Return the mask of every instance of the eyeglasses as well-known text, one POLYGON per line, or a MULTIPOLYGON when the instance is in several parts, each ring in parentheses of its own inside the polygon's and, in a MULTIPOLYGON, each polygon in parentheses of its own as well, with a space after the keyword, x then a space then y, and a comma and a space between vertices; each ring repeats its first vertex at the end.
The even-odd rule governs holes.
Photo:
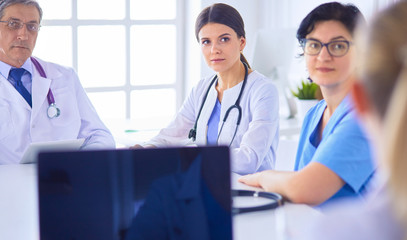
POLYGON ((303 38, 300 42, 305 54, 313 56, 319 54, 324 46, 327 48, 329 54, 334 57, 341 57, 345 55, 347 53, 352 42, 351 42, 344 40, 340 40, 332 41, 327 43, 323 43, 317 40, 311 39, 307 39, 303 38))
POLYGON ((0 22, 7 23, 8 28, 12 30, 17 30, 21 29, 25 24, 27 29, 27 30, 33 32, 38 32, 40 29, 40 24, 33 22, 24 23, 24 22, 17 20, 9 20, 7 21, 0 21, 0 22))

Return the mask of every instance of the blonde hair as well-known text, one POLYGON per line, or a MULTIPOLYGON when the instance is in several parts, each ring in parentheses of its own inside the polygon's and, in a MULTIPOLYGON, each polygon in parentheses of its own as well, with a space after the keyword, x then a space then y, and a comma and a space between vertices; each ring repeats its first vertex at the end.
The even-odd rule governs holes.
MULTIPOLYGON (((402 1, 395 4, 375 17, 365 36, 366 40, 365 49, 361 53, 361 65, 359 70, 361 80, 374 107, 381 116, 384 124, 386 145, 384 148, 382 163, 389 179, 389 187, 394 211, 403 226, 407 228, 407 112, 407 5, 407 1, 402 1)), ((406 235, 403 239, 407 239, 406 235)))
POLYGON ((395 212, 402 221, 404 227, 407 227, 407 173, 406 175, 407 167, 407 49, 406 47, 405 63, 400 74, 392 96, 385 121, 385 128, 387 132, 386 139, 385 165, 389 178, 389 186, 393 197, 392 199, 395 212))

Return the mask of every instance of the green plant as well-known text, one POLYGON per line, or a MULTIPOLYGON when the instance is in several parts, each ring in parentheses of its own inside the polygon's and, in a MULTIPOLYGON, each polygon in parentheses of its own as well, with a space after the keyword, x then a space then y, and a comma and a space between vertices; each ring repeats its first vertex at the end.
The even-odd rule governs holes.
POLYGON ((315 83, 302 80, 301 85, 302 86, 297 87, 297 92, 294 92, 292 89, 291 91, 293 95, 299 99, 317 99, 316 93, 319 89, 319 86, 316 84, 315 83))

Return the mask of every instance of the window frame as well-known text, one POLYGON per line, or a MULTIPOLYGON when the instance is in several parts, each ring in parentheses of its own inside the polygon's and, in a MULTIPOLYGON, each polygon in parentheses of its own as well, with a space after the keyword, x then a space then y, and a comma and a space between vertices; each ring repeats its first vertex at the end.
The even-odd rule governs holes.
POLYGON ((88 93, 93 93, 114 92, 121 91, 125 93, 125 118, 130 120, 131 114, 131 92, 137 90, 172 89, 176 91, 176 105, 175 107, 176 113, 181 106, 185 97, 185 87, 184 67, 186 63, 185 58, 185 28, 184 26, 186 13, 185 0, 175 0, 176 4, 176 12, 175 19, 136 20, 130 19, 130 0, 125 0, 125 17, 119 20, 99 19, 78 19, 77 12, 77 0, 72 0, 71 17, 67 19, 42 19, 41 26, 54 26, 58 27, 67 26, 71 27, 72 35, 72 67, 78 72, 78 29, 82 26, 99 26, 103 25, 118 26, 125 26, 125 67, 126 71, 125 76, 125 82, 123 86, 95 87, 86 87, 85 90, 88 93), (131 45, 130 41, 131 33, 131 27, 137 25, 174 25, 176 33, 176 61, 175 82, 171 84, 131 85, 131 71, 130 67, 131 55, 131 45))

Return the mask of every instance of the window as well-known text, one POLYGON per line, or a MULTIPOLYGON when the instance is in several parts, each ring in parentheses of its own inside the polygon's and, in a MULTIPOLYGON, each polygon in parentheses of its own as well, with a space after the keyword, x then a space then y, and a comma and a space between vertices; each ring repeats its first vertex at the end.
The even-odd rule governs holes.
POLYGON ((182 0, 85 0, 38 0, 44 12, 42 25, 33 55, 45 60, 72 67, 77 71, 82 84, 96 109, 103 120, 116 119, 132 119, 136 129, 157 129, 165 126, 175 114, 177 109, 183 101, 183 94, 176 94, 181 88, 182 79, 180 58, 183 54, 182 41, 182 14, 180 5, 182 0))

